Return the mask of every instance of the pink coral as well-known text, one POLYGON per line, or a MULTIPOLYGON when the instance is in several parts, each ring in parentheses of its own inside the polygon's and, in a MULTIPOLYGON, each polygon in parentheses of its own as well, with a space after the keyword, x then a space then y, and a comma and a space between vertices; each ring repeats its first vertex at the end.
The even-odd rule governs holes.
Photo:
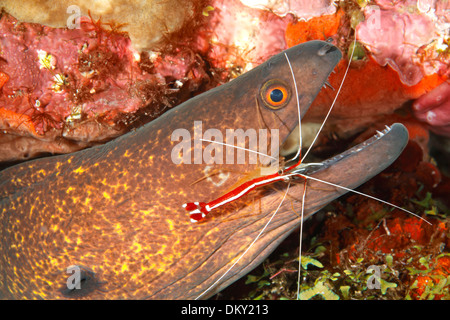
POLYGON ((384 65, 389 64, 392 68, 398 72, 402 82, 408 85, 415 85, 424 77, 420 66, 412 63, 412 58, 420 46, 427 44, 433 39, 434 31, 434 25, 430 18, 424 15, 381 10, 371 6, 365 10, 366 20, 358 25, 357 30, 357 38, 368 47, 374 57, 379 64, 384 65))
POLYGON ((292 15, 282 18, 270 12, 252 8, 245 6, 238 0, 214 0, 212 3, 214 10, 208 13, 211 17, 204 33, 208 34, 212 34, 208 55, 215 67, 230 69, 230 67, 243 69, 240 71, 247 71, 260 64, 272 56, 287 48, 285 38, 285 31, 289 22, 293 21, 292 15))
POLYGON ((170 99, 178 92, 185 82, 190 82, 188 89, 193 91, 201 80, 193 79, 202 69, 202 65, 197 63, 198 57, 194 54, 174 52, 174 56, 149 58, 149 54, 145 52, 140 54, 132 47, 129 37, 121 31, 119 26, 113 22, 107 24, 82 17, 80 23, 80 28, 53 28, 32 23, 19 22, 4 11, 0 13, 0 131, 0 161, 23 159, 33 157, 43 152, 65 153, 75 151, 96 142, 110 139, 123 133, 136 111, 145 107, 149 117, 156 117, 168 106, 172 106, 170 99))
POLYGON ((319 16, 332 14, 336 12, 336 7, 333 0, 239 0, 245 5, 252 8, 267 10, 272 12, 280 16, 284 16, 289 13, 290 13, 301 19, 308 19, 319 16))
POLYGON ((378 63, 382 65, 388 64, 399 73, 400 78, 404 84, 411 86, 417 84, 424 76, 436 73, 448 76, 450 59, 449 55, 441 53, 449 50, 448 45, 450 20, 450 5, 448 1, 444 2, 431 0, 405 0, 397 1, 377 0, 375 5, 371 5, 364 8, 365 21, 361 22, 357 27, 357 38, 367 47, 378 63))
POLYGON ((88 19, 82 18, 80 29, 52 28, 35 24, 18 23, 16 19, 3 12, 0 22, 1 45, 2 49, 0 69, 11 77, 3 87, 0 97, 0 107, 22 114, 28 115, 34 118, 43 113, 48 114, 53 119, 47 123, 39 121, 35 123, 36 131, 42 135, 52 127, 60 129, 71 115, 74 109, 79 108, 83 114, 92 117, 115 109, 119 112, 133 112, 143 105, 142 98, 129 95, 131 76, 137 82, 150 79, 149 75, 140 75, 134 51, 129 38, 118 33, 109 33, 100 29, 88 19))

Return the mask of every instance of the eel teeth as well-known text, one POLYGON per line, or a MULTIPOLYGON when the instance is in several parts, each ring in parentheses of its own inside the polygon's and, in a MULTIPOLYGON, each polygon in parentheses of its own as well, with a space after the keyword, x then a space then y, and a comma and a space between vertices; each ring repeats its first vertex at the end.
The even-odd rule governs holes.
POLYGON ((391 126, 390 128, 389 126, 385 125, 385 129, 380 132, 381 131, 376 130, 377 134, 375 136, 379 137, 380 138, 390 131, 391 130, 391 126))
POLYGON ((330 88, 334 91, 336 89, 327 81, 324 82, 324 87, 328 86, 330 88))

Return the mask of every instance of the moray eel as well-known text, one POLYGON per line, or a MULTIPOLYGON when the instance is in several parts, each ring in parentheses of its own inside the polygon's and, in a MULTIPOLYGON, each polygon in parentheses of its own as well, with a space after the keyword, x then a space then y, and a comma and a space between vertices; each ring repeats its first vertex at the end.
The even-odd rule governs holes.
MULTIPOLYGON (((270 192, 255 202, 251 194, 210 214, 204 222, 192 223, 182 204, 188 201, 205 201, 221 195, 249 172, 258 168, 258 164, 214 165, 214 170, 229 177, 217 187, 213 179, 204 179, 209 167, 205 164, 175 164, 171 152, 181 141, 173 141, 172 133, 178 128, 192 133, 192 146, 201 142, 193 140, 200 120, 203 129, 214 128, 223 132, 228 128, 256 129, 277 128, 282 142, 297 123, 297 104, 290 70, 283 53, 275 56, 251 71, 226 84, 193 98, 139 129, 103 145, 70 154, 38 159, 11 167, 0 173, 0 297, 7 299, 194 299, 216 282, 256 236, 280 202, 283 192, 270 192), (288 99, 281 105, 271 106, 264 99, 265 90, 273 84, 283 86, 288 99)), ((311 175, 352 188, 357 186, 386 167, 399 153, 405 143, 405 129, 396 124, 380 138, 327 162, 311 175)), ((314 41, 285 50, 291 62, 297 83, 302 116, 341 57, 340 51, 328 42, 314 41)), ((266 231, 238 264, 201 298, 206 298, 230 284, 257 265, 300 223, 299 218, 291 209, 291 204, 300 205, 296 199, 285 202, 266 231)), ((343 193, 310 180, 306 197, 306 216, 311 214, 343 193)), ((290 194, 301 195, 303 183, 291 187, 290 194)))

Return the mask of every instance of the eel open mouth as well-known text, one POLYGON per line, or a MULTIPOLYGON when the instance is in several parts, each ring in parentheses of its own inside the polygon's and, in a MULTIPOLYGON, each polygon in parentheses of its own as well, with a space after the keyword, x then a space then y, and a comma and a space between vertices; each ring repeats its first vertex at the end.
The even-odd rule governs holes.
POLYGON ((314 197, 310 197, 310 201, 306 205, 307 208, 305 218, 309 216, 331 201, 346 193, 350 189, 354 189, 369 180, 392 164, 402 152, 408 141, 408 132, 404 125, 396 123, 380 132, 368 140, 318 164, 304 165, 293 171, 293 174, 299 174, 310 178, 311 184, 316 188, 314 197), (320 190, 320 186, 315 184, 322 184, 322 188, 327 182, 334 187, 327 186, 325 190, 320 190), (336 186, 343 186, 342 190, 336 186), (326 183, 321 183, 320 179, 326 183))
POLYGON ((363 152, 368 155, 368 149, 378 152, 379 153, 383 151, 386 157, 382 164, 389 166, 397 158, 408 142, 408 133, 404 125, 400 123, 395 123, 391 126, 387 126, 383 131, 379 131, 371 138, 349 149, 344 152, 325 160, 318 164, 310 164, 306 163, 293 172, 296 173, 310 175, 329 168, 339 162, 351 158, 356 153, 363 152))

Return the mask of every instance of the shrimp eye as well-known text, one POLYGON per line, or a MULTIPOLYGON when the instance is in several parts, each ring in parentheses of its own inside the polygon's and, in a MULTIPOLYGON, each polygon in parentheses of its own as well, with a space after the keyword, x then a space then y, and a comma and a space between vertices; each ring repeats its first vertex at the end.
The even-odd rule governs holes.
POLYGON ((260 91, 261 98, 265 106, 271 109, 277 110, 282 108, 286 106, 289 101, 291 97, 291 92, 287 84, 283 81, 275 79, 273 79, 266 82, 262 87, 260 91))

